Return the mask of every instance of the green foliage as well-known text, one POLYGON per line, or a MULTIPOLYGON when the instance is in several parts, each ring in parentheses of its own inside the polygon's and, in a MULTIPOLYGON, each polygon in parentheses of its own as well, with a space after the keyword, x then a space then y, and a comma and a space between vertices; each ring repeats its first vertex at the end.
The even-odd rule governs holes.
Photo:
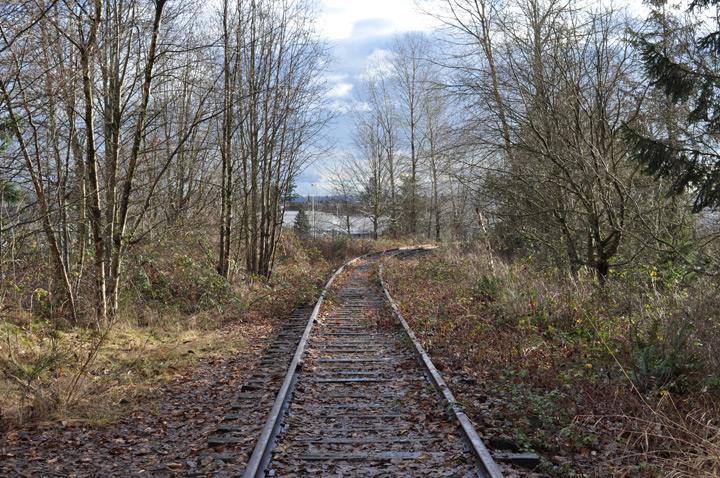
POLYGON ((501 278, 494 274, 485 274, 476 280, 474 296, 480 300, 491 301, 497 301, 502 297, 503 287, 503 283, 501 278))
POLYGON ((297 299, 299 305, 312 305, 318 298, 322 290, 322 284, 317 282, 314 277, 305 274, 301 279, 301 284, 298 290, 300 293, 297 299))
POLYGON ((291 178, 289 184, 286 196, 285 197, 285 202, 292 202, 301 197, 296 193, 297 187, 297 185, 294 178, 291 178))
POLYGON ((465 263, 453 261, 442 257, 435 257, 425 263, 423 273, 431 280, 438 282, 444 282, 448 281, 459 280, 466 276, 467 272, 466 264, 465 263))
POLYGON ((169 244, 161 241, 146 247, 137 259, 138 267, 133 268, 128 280, 128 289, 133 300, 140 297, 147 303, 177 310, 187 314, 232 304, 237 305, 239 300, 228 281, 218 274, 210 257, 204 256, 200 257, 188 255, 181 244, 169 244))
MULTIPOLYGON (((645 415, 645 411, 684 414, 689 408, 711 417, 715 410, 707 404, 718 398, 720 335, 720 297, 716 278, 693 273, 694 266, 657 253, 653 261, 613 272, 606 286, 600 288, 595 277, 583 269, 574 272, 548 267, 539 254, 527 254, 510 264, 497 259, 492 270, 479 254, 461 249, 462 255, 449 254, 400 264, 386 269, 386 277, 409 323, 434 357, 439 357, 452 370, 472 370, 479 385, 459 386, 459 395, 467 400, 468 413, 484 423, 487 436, 507 437, 521 451, 535 450, 551 458, 541 465, 543 471, 557 477, 583 476, 580 464, 586 459, 595 462, 621 440, 633 451, 622 457, 622 465, 638 471, 631 476, 652 476, 646 472, 654 472, 647 455, 635 454, 635 436, 644 438, 656 417, 645 415), (473 390, 489 395, 487 401, 469 401, 473 390), (638 403, 648 403, 652 408, 638 410, 638 403)), ((672 447, 674 453, 698 442, 687 438, 687 428, 681 431, 682 439, 672 444, 662 435, 649 438, 665 452, 672 447)))
MULTIPOLYGON (((541 450, 546 448, 549 437, 555 435, 560 430, 561 425, 570 421, 562 401, 567 397, 567 393, 556 389, 549 390, 535 389, 521 385, 516 385, 509 389, 508 398, 508 409, 512 414, 516 426, 512 434, 522 451, 541 450)), ((521 372, 528 372, 524 368, 521 372)))
POLYGON ((680 325, 673 321, 664 326, 660 318, 655 317, 651 322, 648 328, 644 332, 633 327, 629 339, 631 349, 625 351, 632 361, 629 373, 630 377, 639 390, 646 392, 657 389, 678 392, 685 392, 688 385, 694 381, 700 369, 700 364, 695 350, 695 346, 691 339, 692 325, 686 322, 680 325))
POLYGON ((0 193, 4 202, 12 203, 16 203, 21 201, 24 197, 24 195, 20 189, 18 184, 6 180, 0 179, 0 193))
MULTIPOLYGON (((681 118, 676 118, 678 124, 670 124, 669 118, 661 118, 662 124, 655 130, 667 133, 667 137, 658 137, 626 127, 625 135, 632 148, 632 156, 645 167, 646 172, 660 178, 671 179, 673 193, 680 194, 689 189, 694 198, 693 210, 697 212, 708 207, 720 206, 720 157, 713 146, 720 133, 720 110, 717 106, 720 98, 720 79, 716 72, 716 65, 720 55, 720 23, 711 15, 704 15, 706 7, 716 7, 720 2, 716 0, 698 0, 691 3, 690 11, 696 14, 697 23, 684 25, 668 11, 658 9, 651 11, 649 22, 657 27, 638 38, 637 43, 645 69, 653 84, 671 103, 685 108, 681 118)), ((645 127, 645 131, 652 131, 653 127, 645 127)))
POLYGON ((14 340, 19 340, 20 334, 16 332, 15 334, 11 331, 10 324, 5 324, 6 328, 5 334, 7 348, 10 352, 6 358, 0 358, 1 364, 5 372, 11 376, 27 391, 31 390, 34 382, 44 377, 47 372, 62 364, 66 361, 66 357, 58 350, 57 343, 53 338, 40 334, 38 343, 29 349, 31 352, 21 359, 15 356, 11 351, 15 348, 10 337, 14 335, 14 340))
POLYGON ((57 374, 58 370, 69 363, 71 359, 67 351, 60 348, 56 339, 58 330, 48 330, 49 322, 33 322, 27 327, 19 328, 5 321, 4 326, 4 343, 0 355, 0 367, 4 376, 10 379, 11 386, 6 389, 19 400, 19 413, 21 418, 41 411, 36 408, 49 406, 53 404, 57 405, 60 397, 56 394, 49 393, 46 385, 47 381, 57 374))
POLYGON ((311 231, 311 227, 310 222, 308 216, 305 211, 301 208, 295 218, 294 222, 293 227, 296 233, 300 235, 309 235, 311 231))
MULTIPOLYGON (((11 140, 11 124, 9 118, 0 115, 0 153, 4 152, 9 144, 11 140)), ((3 110, 5 108, 4 104, 4 100, 0 100, 0 110, 3 110)))

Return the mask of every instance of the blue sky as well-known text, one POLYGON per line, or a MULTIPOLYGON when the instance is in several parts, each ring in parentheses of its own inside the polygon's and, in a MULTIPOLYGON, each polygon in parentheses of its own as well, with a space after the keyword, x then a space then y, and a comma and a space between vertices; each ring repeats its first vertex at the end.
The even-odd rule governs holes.
MULTIPOLYGON (((314 194, 321 196, 329 193, 323 187, 326 165, 352 147, 350 136, 351 125, 349 112, 355 102, 356 89, 361 88, 362 77, 368 58, 373 55, 383 55, 391 45, 394 35, 413 30, 430 31, 439 26, 438 21, 417 8, 414 0, 321 0, 323 12, 318 24, 332 49, 334 61, 330 68, 327 79, 330 90, 329 99, 337 115, 329 134, 336 142, 336 149, 326 157, 309 166, 296 182, 298 194, 306 196, 314 194)), ((628 6, 642 17, 645 16, 642 0, 589 0, 628 6)), ((432 11, 442 0, 418 0, 425 11, 432 11)))
MULTIPOLYGON (((361 85, 361 78, 368 58, 373 55, 382 55, 391 43, 395 34, 413 30, 431 30, 434 24, 433 20, 416 8, 413 0, 324 0, 322 17, 319 22, 323 35, 331 46, 334 62, 330 67, 327 79, 330 90, 329 99, 338 117, 331 126, 330 136, 336 141, 336 149, 329 156, 308 167, 297 181, 297 193, 305 196, 313 194, 322 195, 326 194, 322 186, 325 165, 350 147, 350 124, 348 112, 352 109, 355 99, 356 91, 361 85)), ((425 5, 432 3, 426 0, 425 5)))

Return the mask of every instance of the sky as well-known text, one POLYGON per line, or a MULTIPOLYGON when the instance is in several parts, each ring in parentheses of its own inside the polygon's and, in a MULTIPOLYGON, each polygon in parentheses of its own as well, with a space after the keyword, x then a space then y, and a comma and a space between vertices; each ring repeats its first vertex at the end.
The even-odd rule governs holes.
MULTIPOLYGON (((434 24, 433 20, 418 9, 413 0, 324 0, 322 17, 319 21, 319 26, 331 49, 334 61, 330 67, 328 74, 329 100, 337 116, 331 127, 330 135, 336 142, 335 147, 328 157, 320 160, 306 169, 296 182, 297 186, 296 193, 303 196, 316 195, 321 196, 329 194, 326 187, 326 164, 330 163, 350 147, 350 122, 349 113, 355 102, 356 90, 361 87, 361 79, 368 57, 385 54, 396 34, 414 30, 430 31, 434 24)), ((423 2, 429 4, 428 0, 423 2)))
MULTIPOLYGON (((356 101, 356 91, 360 88, 366 63, 371 56, 381 56, 387 54, 395 35, 414 30, 430 31, 439 26, 437 21, 417 7, 414 0, 322 0, 322 14, 318 24, 331 49, 334 61, 330 67, 327 78, 330 104, 337 117, 330 127, 329 135, 335 140, 335 148, 325 157, 310 165, 296 181, 296 193, 302 196, 321 196, 332 194, 327 179, 327 166, 351 148, 351 121, 349 113, 356 101)), ((639 12, 643 9, 641 0, 589 0, 628 6, 639 12)), ((424 10, 432 10, 436 0, 418 0, 424 10)))

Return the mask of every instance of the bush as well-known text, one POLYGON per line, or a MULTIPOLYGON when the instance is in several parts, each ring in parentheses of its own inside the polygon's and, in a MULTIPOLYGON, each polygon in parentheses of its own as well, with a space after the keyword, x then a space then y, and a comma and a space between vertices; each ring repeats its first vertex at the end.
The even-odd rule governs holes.
POLYGON ((697 383, 700 368, 700 364, 694 345, 691 340, 692 325, 686 322, 679 326, 674 320, 663 326, 660 318, 654 318, 646 330, 632 327, 630 338, 630 350, 625 350, 625 355, 629 361, 629 376, 640 391, 645 392, 658 389, 681 393, 687 392, 689 384, 697 383))
POLYGON ((501 299, 503 291, 503 283, 500 277, 494 274, 484 274, 478 279, 476 279, 474 296, 479 300, 495 302, 501 299))
POLYGON ((185 314, 196 313, 210 309, 222 308, 229 305, 237 306, 242 302, 233 287, 217 272, 211 258, 203 254, 205 248, 192 246, 195 238, 187 238, 188 242, 178 241, 171 243, 158 241, 147 246, 130 263, 139 264, 131 269, 124 290, 128 291, 125 297, 127 301, 143 300, 148 306, 172 309, 185 314))
MULTIPOLYGON (((718 451, 717 424, 703 417, 716 417, 720 390, 720 292, 716 278, 699 276, 681 268, 641 265, 612 274, 607 284, 600 284, 591 272, 563 271, 527 255, 513 263, 496 260, 494 265, 468 245, 439 251, 438 257, 406 260, 386 269, 386 278, 412 327, 435 358, 445 365, 449 374, 463 375, 470 370, 484 382, 477 389, 494 397, 497 407, 473 418, 499 424, 500 433, 510 432, 519 448, 542 450, 552 455, 593 457, 592 452, 616 463, 612 470, 647 477, 655 470, 694 470, 677 476, 715 476, 707 472, 718 466, 718 459, 707 459, 706 451, 718 451), (608 457, 619 441, 626 444, 633 452, 608 457), (704 453, 686 453, 694 446, 704 453)), ((553 476, 570 476, 579 463, 546 466, 553 476)), ((582 472, 589 475, 594 465, 588 462, 582 472)))

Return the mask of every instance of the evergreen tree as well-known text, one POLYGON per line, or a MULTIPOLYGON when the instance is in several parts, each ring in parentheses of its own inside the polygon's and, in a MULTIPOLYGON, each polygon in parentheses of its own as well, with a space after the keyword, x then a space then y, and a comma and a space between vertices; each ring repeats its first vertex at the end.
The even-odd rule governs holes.
POLYGON ((293 227, 296 233, 302 235, 309 235, 311 228, 310 222, 308 216, 304 210, 305 209, 300 209, 296 215, 293 227))
POLYGON ((23 194, 19 187, 16 183, 2 179, 0 179, 0 193, 3 202, 12 203, 16 203, 23 199, 23 194))
MULTIPOLYGON (((18 184, 0 177, 0 196, 2 196, 1 201, 9 203, 16 203, 23 199, 23 194, 18 184)), ((0 153, 3 153, 7 148, 11 141, 9 120, 3 116, 0 116, 0 153)), ((3 108, 3 102, 0 100, 0 109, 3 108)))
POLYGON ((296 193, 297 187, 297 185, 294 178, 292 179, 290 179, 290 180, 285 198, 286 203, 287 202, 292 202, 301 197, 296 193))
POLYGON ((644 131, 632 130, 626 126, 626 137, 632 147, 632 155, 645 169, 647 173, 672 180, 672 193, 679 194, 687 191, 693 196, 693 210, 697 212, 707 207, 714 208, 720 206, 720 153, 718 149, 720 132, 720 18, 707 11, 711 7, 720 7, 720 0, 695 0, 690 3, 686 17, 677 17, 668 12, 669 6, 665 0, 655 0, 650 3, 652 10, 648 23, 657 27, 638 37, 638 44, 645 69, 654 86, 665 95, 669 103, 683 113, 677 124, 647 124, 644 131))

